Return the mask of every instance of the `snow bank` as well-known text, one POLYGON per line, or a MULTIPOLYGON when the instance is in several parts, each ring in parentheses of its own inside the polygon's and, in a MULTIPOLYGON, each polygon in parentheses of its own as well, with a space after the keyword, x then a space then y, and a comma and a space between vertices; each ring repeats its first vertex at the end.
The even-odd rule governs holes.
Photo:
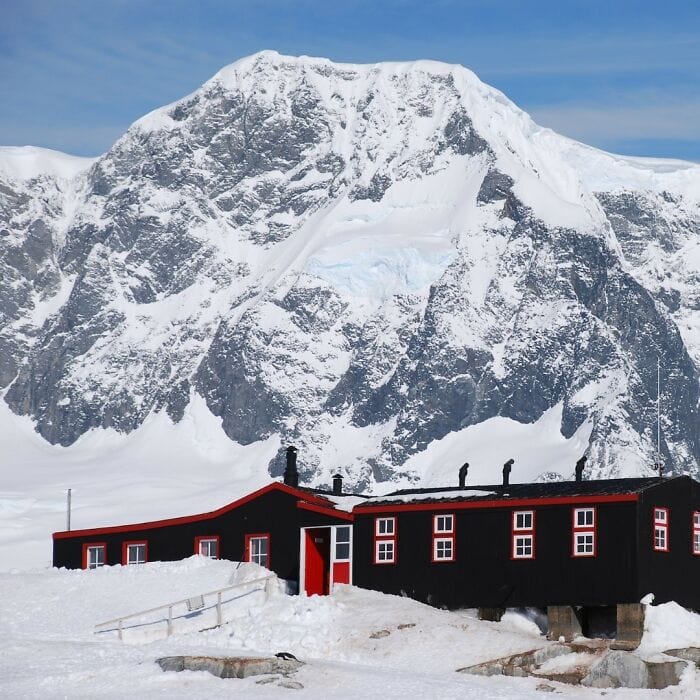
POLYGON ((562 479, 572 478, 576 461, 582 456, 587 448, 592 426, 585 422, 568 440, 560 432, 563 407, 562 403, 545 412, 536 423, 526 424, 502 417, 495 417, 452 433, 431 443, 424 451, 409 458, 403 466, 401 471, 420 475, 420 485, 424 487, 437 487, 458 484, 458 469, 465 461, 470 463, 466 486, 475 485, 497 484, 501 482, 503 464, 509 459, 515 459, 510 479, 511 483, 526 483, 539 480, 545 476, 550 480, 558 476, 562 479))
POLYGON ((700 647, 700 615, 692 613, 674 602, 670 602, 658 605, 649 605, 645 607, 645 619, 644 634, 638 652, 642 655, 647 655, 667 650, 688 647, 700 647))
POLYGON ((99 697, 229 697, 264 698, 281 696, 280 686, 256 684, 255 679, 224 681, 205 673, 163 673, 154 662, 158 657, 183 654, 224 656, 269 654, 281 651, 290 651, 308 663, 294 678, 306 687, 300 696, 312 698, 405 698, 408 692, 427 698, 458 698, 477 693, 484 698, 536 697, 534 679, 475 679, 454 673, 456 668, 496 656, 523 651, 546 643, 536 630, 521 621, 501 624, 481 622, 468 613, 440 611, 407 599, 343 586, 331 597, 273 595, 266 600, 262 594, 242 597, 232 609, 231 622, 216 630, 147 639, 139 645, 118 642, 114 635, 93 634, 94 623, 224 586, 263 573, 259 567, 196 557, 181 562, 109 567, 94 571, 55 570, 30 573, 0 574, 0 596, 3 601, 3 614, 0 618, 0 696, 16 698, 99 697))

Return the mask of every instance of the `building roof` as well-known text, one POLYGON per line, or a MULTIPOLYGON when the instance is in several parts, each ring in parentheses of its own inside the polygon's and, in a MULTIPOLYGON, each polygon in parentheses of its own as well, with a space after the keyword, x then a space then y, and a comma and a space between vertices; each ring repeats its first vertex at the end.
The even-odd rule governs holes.
POLYGON ((433 502, 515 500, 617 496, 637 494, 646 489, 661 483, 657 476, 646 478, 634 478, 573 481, 530 483, 502 485, 468 485, 464 487, 448 487, 405 489, 381 496, 371 497, 364 502, 355 506, 355 510, 387 504, 395 504, 416 502, 427 503, 433 502))

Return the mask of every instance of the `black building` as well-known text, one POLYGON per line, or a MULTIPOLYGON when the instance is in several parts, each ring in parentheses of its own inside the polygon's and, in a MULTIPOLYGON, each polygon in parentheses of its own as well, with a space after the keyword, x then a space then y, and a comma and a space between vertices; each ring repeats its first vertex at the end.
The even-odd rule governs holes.
POLYGON ((700 484, 687 476, 666 479, 646 478, 407 490, 361 503, 353 509, 355 546, 352 578, 356 585, 411 597, 437 606, 495 608, 562 605, 590 607, 635 603, 652 591, 657 603, 673 600, 687 607, 700 610, 700 484))
POLYGON ((194 554, 260 563, 309 594, 328 594, 336 583, 349 583, 450 608, 473 607, 495 611, 511 607, 532 607, 598 610, 638 604, 642 597, 653 592, 656 602, 675 601, 688 608, 700 610, 700 484, 688 476, 584 481, 580 462, 576 481, 527 484, 508 484, 509 462, 504 469, 504 483, 491 486, 465 486, 466 469, 457 488, 403 490, 381 497, 343 495, 341 478, 335 477, 333 492, 298 487, 295 448, 289 448, 284 483, 273 483, 213 512, 167 520, 54 534, 54 567, 83 568, 185 558, 194 554))

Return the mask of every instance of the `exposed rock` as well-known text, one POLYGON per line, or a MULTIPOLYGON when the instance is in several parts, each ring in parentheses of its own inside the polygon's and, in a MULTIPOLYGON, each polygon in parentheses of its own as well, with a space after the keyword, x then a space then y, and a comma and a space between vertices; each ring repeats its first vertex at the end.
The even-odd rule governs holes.
POLYGON ((156 660, 163 671, 206 671, 220 678, 246 678, 251 676, 281 673, 286 674, 296 670, 304 663, 297 660, 290 659, 251 657, 222 657, 200 656, 174 656, 160 658, 156 660))
POLYGON ((700 647, 685 647, 687 648, 674 649, 668 650, 664 652, 666 655, 679 658, 696 664, 697 667, 700 668, 700 647))
POLYGON ((677 685, 687 664, 681 661, 657 662, 646 661, 632 653, 616 650, 612 650, 600 659, 590 670, 588 674, 581 681, 582 685, 600 688, 640 688, 661 689, 671 685, 677 685))
POLYGON ((473 675, 487 676, 500 675, 519 677, 524 677, 531 674, 539 666, 549 660, 572 653, 570 648, 564 645, 552 644, 541 648, 458 669, 457 672, 473 675))
POLYGON ((390 631, 385 629, 383 630, 376 631, 370 634, 370 638, 373 639, 379 639, 384 638, 390 635, 390 631))
POLYGON ((670 471, 700 473, 700 384, 700 268, 691 251, 700 230, 697 165, 642 169, 536 128, 524 113, 465 69, 432 63, 349 66, 264 52, 227 67, 190 97, 138 120, 106 154, 63 178, 47 172, 25 182, 0 169, 0 385, 13 412, 30 416, 49 442, 68 446, 93 427, 134 431, 155 410, 180 420, 193 393, 202 395, 230 438, 244 445, 275 435, 303 450, 303 478, 326 484, 339 468, 356 487, 392 478, 398 466, 446 434, 500 415, 530 424, 557 405, 562 408, 561 433, 587 440, 591 478, 641 471, 653 462, 657 356, 663 359, 664 396, 660 451, 670 471), (341 456, 347 463, 322 464, 322 446, 342 428, 369 435, 365 454, 341 456))

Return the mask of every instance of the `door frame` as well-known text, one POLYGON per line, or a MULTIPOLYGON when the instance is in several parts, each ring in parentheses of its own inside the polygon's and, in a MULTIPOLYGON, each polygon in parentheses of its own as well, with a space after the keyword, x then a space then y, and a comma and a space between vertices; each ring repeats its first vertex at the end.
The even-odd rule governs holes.
POLYGON ((350 532, 349 584, 351 585, 353 581, 353 525, 350 523, 343 523, 338 525, 324 525, 301 527, 300 532, 299 581, 299 593, 305 593, 306 561, 306 530, 325 529, 330 528, 331 540, 330 538, 329 575, 329 595, 333 592, 335 582, 333 577, 336 560, 335 556, 336 548, 336 527, 350 527, 350 532))

